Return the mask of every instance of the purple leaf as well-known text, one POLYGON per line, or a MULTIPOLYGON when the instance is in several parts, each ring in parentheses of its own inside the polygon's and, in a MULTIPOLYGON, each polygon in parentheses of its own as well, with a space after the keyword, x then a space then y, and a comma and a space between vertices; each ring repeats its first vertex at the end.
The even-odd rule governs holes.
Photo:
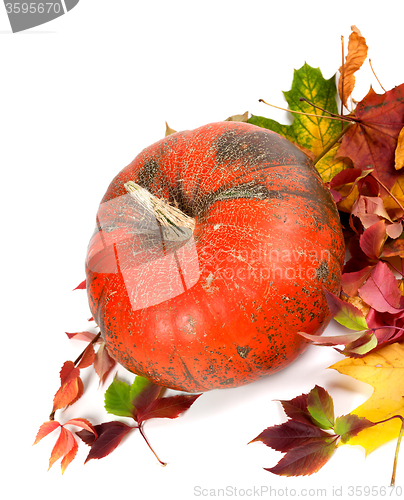
POLYGON ((308 443, 305 445, 291 449, 279 462, 275 467, 264 469, 277 475, 288 476, 295 476, 310 475, 318 471, 330 459, 336 448, 336 439, 329 437, 313 442, 308 443))
POLYGON ((329 438, 329 434, 325 432, 313 425, 291 419, 279 425, 269 427, 262 432, 254 439, 250 442, 262 441, 266 445, 280 452, 287 452, 291 449, 320 439, 329 438))
POLYGON ((137 417, 138 424, 146 420, 154 418, 177 418, 182 413, 188 409, 201 394, 195 395, 178 395, 171 397, 160 398, 156 399, 143 411, 138 410, 137 417))

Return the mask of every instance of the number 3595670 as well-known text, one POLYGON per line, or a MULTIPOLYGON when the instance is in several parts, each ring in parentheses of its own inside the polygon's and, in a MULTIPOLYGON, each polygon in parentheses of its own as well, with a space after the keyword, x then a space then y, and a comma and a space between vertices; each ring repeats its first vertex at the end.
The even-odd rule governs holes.
POLYGON ((39 3, 29 2, 16 2, 14 3, 6 3, 6 9, 9 14, 13 13, 18 14, 25 14, 32 13, 30 14, 40 13, 38 14, 47 13, 54 13, 58 14, 61 10, 61 3, 49 2, 39 3))

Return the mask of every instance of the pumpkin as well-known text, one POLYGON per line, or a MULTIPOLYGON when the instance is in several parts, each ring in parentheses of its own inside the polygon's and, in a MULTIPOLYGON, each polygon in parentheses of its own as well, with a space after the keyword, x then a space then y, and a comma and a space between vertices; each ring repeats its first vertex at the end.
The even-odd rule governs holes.
POLYGON ((219 388, 231 388, 246 384, 286 367, 306 350, 308 343, 298 332, 321 334, 331 319, 322 287, 338 294, 344 255, 344 244, 338 212, 332 197, 306 155, 279 134, 246 123, 225 121, 206 125, 191 131, 177 132, 146 148, 112 180, 100 204, 95 231, 90 241, 86 261, 86 283, 90 309, 111 354, 123 367, 165 387, 188 392, 201 392, 219 388))

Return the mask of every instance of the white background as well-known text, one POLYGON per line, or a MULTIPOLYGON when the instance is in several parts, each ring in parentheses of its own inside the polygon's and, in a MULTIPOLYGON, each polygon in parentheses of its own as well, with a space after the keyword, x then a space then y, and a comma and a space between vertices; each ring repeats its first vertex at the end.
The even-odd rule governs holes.
MULTIPOLYGON (((277 399, 289 399, 309 391, 318 383, 333 396, 337 416, 351 411, 370 396, 372 388, 326 368, 343 357, 330 348, 311 347, 304 356, 286 370, 243 388, 205 393, 186 414, 175 420, 156 420, 146 423, 146 434, 168 467, 160 467, 138 433, 133 433, 108 457, 83 464, 89 448, 80 442, 78 455, 62 477, 58 461, 48 473, 48 461, 56 436, 49 436, 32 448, 37 429, 48 418, 62 363, 79 355, 85 344, 68 340, 64 332, 87 330, 89 313, 84 291, 70 291, 84 279, 84 259, 98 204, 111 179, 145 147, 164 136, 166 120, 173 129, 189 129, 247 111, 287 122, 289 117, 258 102, 259 98, 284 106, 282 90, 290 90, 294 70, 307 63, 322 69, 324 77, 330 78, 341 66, 341 34, 348 40, 351 24, 357 25, 367 39, 374 68, 386 90, 403 83, 402 46, 402 7, 399 2, 339 1, 332 4, 322 1, 194 1, 82 0, 70 13, 52 22, 18 34, 12 34, 4 7, 0 4, 0 131, 2 267, 1 332, 1 424, 2 488, 9 498, 71 499, 76 498, 141 498, 192 499, 202 487, 208 493, 227 488, 227 494, 253 493, 249 488, 273 487, 272 496, 313 495, 324 487, 328 498, 341 492, 349 494, 348 486, 389 486, 396 442, 391 442, 366 457, 362 448, 342 446, 319 473, 303 478, 276 477, 262 468, 274 466, 282 455, 259 443, 246 444, 268 426, 281 423, 285 418, 277 399)), ((62 422, 73 417, 86 417, 95 424, 113 418, 103 410, 103 388, 99 389, 91 367, 82 372, 87 389, 81 402, 57 416, 62 422)), ((366 62, 358 77, 354 97, 361 99, 372 84, 377 92, 382 93, 366 62)), ((397 484, 403 486, 404 456, 400 457, 397 484)), ((132 375, 121 371, 121 377, 131 383, 132 375)))

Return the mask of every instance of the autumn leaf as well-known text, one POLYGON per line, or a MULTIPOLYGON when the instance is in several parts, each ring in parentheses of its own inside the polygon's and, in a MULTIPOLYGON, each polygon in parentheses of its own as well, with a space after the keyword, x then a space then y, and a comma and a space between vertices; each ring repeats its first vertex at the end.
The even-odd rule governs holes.
MULTIPOLYGON (((339 121, 325 118, 329 114, 311 105, 303 98, 332 113, 338 114, 336 98, 335 76, 328 80, 324 80, 320 69, 311 67, 306 62, 300 69, 295 70, 291 90, 283 93, 290 110, 315 115, 310 116, 294 114, 292 125, 282 125, 274 120, 253 115, 247 122, 274 131, 311 152, 316 158, 325 148, 341 131, 341 125, 339 121)), ((327 169, 323 164, 322 169, 327 169)))
POLYGON ((367 330, 368 326, 365 318, 360 310, 350 303, 342 300, 334 294, 325 289, 324 290, 327 302, 331 315, 337 322, 346 327, 353 330, 367 330))
POLYGON ((336 434, 340 435, 341 439, 341 444, 345 444, 363 430, 372 427, 376 424, 363 417, 359 417, 356 415, 352 414, 350 415, 346 415, 336 418, 334 430, 336 434))
POLYGON ((104 383, 107 377, 116 364, 116 362, 110 355, 106 345, 105 341, 103 341, 99 347, 95 356, 94 363, 93 363, 95 371, 99 378, 100 384, 104 383))
POLYGON ((79 368, 75 367, 73 361, 68 361, 63 364, 60 374, 61 385, 54 397, 53 403, 52 414, 54 414, 56 410, 64 408, 72 404, 79 399, 83 392, 83 384, 80 377, 80 372, 79 368))
MULTIPOLYGON (((404 342, 396 343, 385 346, 379 350, 371 353, 361 359, 346 358, 331 366, 340 373, 344 374, 371 385, 374 389, 372 396, 364 403, 351 413, 359 417, 363 417, 373 422, 378 422, 397 415, 404 416, 404 342)), ((367 455, 383 444, 398 436, 400 429, 400 424, 398 420, 392 420, 364 430, 348 442, 353 445, 362 445, 367 455)))
POLYGON ((72 290, 85 289, 86 289, 86 279, 84 280, 75 288, 72 290))
POLYGON ((398 137, 398 143, 395 152, 395 169, 398 170, 402 168, 403 168, 404 164, 404 127, 403 127, 400 132, 399 136, 398 137))
POLYGON ((352 160, 355 168, 364 169, 374 168, 376 177, 390 190, 398 178, 399 174, 395 168, 395 153, 399 134, 404 125, 404 83, 383 94, 378 94, 371 88, 363 100, 357 104, 352 117, 357 122, 344 134, 338 153, 339 157, 347 157, 352 160))
POLYGON ((379 261, 371 273, 365 284, 360 287, 358 291, 361 298, 368 304, 376 310, 380 312, 388 312, 393 314, 399 312, 404 308, 404 299, 398 287, 398 282, 389 267, 385 262, 379 261))
POLYGON ((328 183, 339 173, 344 170, 352 167, 352 162, 347 158, 341 158, 338 156, 339 144, 335 144, 315 165, 315 166, 322 179, 324 183, 328 183))
MULTIPOLYGON (((116 421, 111 421, 95 426, 98 437, 94 439, 91 439, 91 449, 85 461, 85 463, 92 459, 98 459, 103 458, 115 450, 122 440, 125 435, 132 431, 136 427, 132 427, 122 422, 116 421)), ((76 434, 85 442, 89 443, 88 431, 81 431, 76 434)))
POLYGON ((264 443, 267 446, 277 451, 283 452, 287 452, 293 448, 304 445, 317 440, 329 437, 329 434, 314 425, 292 420, 289 420, 281 424, 269 427, 262 432, 254 439, 249 443, 260 441, 264 443))
POLYGON ((344 64, 340 67, 339 71, 341 75, 339 80, 338 89, 341 100, 345 107, 347 107, 347 101, 350 96, 351 95, 355 85, 355 78, 354 73, 359 70, 366 58, 368 49, 365 39, 359 30, 356 26, 351 26, 352 32, 349 37, 348 48, 348 53, 344 64))
POLYGON ((275 467, 264 469, 277 475, 288 476, 298 476, 311 475, 321 469, 328 461, 334 453, 336 446, 336 442, 335 438, 328 437, 291 449, 279 462, 275 467))
POLYGON ((52 450, 49 462, 49 470, 55 462, 61 459, 61 470, 63 474, 68 466, 76 456, 78 450, 78 446, 72 432, 64 427, 67 425, 73 425, 81 428, 96 438, 97 434, 93 426, 88 420, 80 418, 75 419, 70 419, 63 425, 56 421, 49 421, 42 424, 37 434, 34 445, 38 443, 46 436, 52 432, 57 428, 60 428, 60 433, 52 450))
POLYGON ((315 388, 310 391, 307 401, 307 409, 317 426, 323 429, 332 429, 334 425, 334 408, 332 399, 326 390, 316 385, 315 388))

